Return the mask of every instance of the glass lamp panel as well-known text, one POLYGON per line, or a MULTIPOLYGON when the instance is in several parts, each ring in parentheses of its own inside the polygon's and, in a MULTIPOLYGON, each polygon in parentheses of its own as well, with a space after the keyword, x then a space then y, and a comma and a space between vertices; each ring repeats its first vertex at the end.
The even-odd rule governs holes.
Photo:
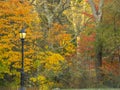
POLYGON ((26 33, 20 33, 20 38, 23 39, 26 37, 26 33))

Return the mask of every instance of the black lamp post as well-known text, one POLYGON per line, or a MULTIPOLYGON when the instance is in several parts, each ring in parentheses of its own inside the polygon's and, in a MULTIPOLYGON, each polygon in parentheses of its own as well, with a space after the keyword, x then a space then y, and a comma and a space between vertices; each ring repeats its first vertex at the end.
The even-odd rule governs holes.
POLYGON ((22 55, 21 68, 21 72, 20 85, 20 87, 21 85, 20 90, 25 90, 24 83, 24 40, 26 36, 25 29, 24 27, 20 32, 20 37, 22 45, 22 50, 21 51, 22 55))

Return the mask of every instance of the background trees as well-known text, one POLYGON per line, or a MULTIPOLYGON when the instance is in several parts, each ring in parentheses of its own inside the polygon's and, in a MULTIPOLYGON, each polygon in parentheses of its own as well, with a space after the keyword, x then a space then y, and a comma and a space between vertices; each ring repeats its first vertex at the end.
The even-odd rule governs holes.
POLYGON ((44 90, 48 90, 51 88, 59 87, 62 88, 84 88, 107 87, 120 87, 120 81, 119 79, 120 75, 119 71, 120 65, 120 50, 119 45, 120 41, 119 20, 119 1, 113 0, 109 0, 105 1, 101 0, 44 0, 30 0, 26 1, 16 0, 4 0, 0 2, 0 36, 0 86, 10 86, 19 85, 20 71, 19 73, 20 67, 21 57, 20 53, 21 47, 19 37, 19 32, 23 26, 27 27, 26 32, 27 30, 27 37, 25 40, 25 78, 26 86, 29 87, 37 86, 44 90))

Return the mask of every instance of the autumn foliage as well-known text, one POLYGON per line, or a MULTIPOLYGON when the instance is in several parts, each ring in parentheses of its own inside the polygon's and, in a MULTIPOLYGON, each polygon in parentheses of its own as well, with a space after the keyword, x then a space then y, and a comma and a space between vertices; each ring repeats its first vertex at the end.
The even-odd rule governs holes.
MULTIPOLYGON (((28 42, 24 41, 27 43, 27 47, 25 51, 26 51, 25 55, 27 56, 25 59, 25 71, 28 71, 30 67, 29 66, 31 62, 31 57, 30 57, 34 52, 34 48, 29 45, 30 42, 34 42, 35 38, 34 38, 31 40, 29 40, 32 36, 32 33, 35 34, 32 29, 36 27, 34 26, 33 28, 33 22, 38 24, 39 20, 36 13, 32 11, 33 7, 27 1, 22 3, 18 0, 9 0, 7 1, 0 1, 0 33, 1 31, 0 38, 0 63, 1 63, 0 67, 1 71, 0 75, 1 79, 8 78, 6 75, 10 76, 8 77, 14 80, 16 75, 18 78, 19 76, 19 70, 17 70, 21 68, 21 52, 20 54, 21 48, 21 42, 19 38, 19 32, 22 28, 23 27, 30 26, 26 30, 28 34, 27 39, 28 39, 28 42), (27 49, 29 46, 29 50, 27 49), (29 51, 28 53, 26 52, 29 51)), ((26 45, 25 46, 26 48, 26 45)))
MULTIPOLYGON (((118 4, 119 0, 106 0, 105 5, 100 9, 103 9, 102 18, 101 22, 95 22, 95 18, 92 12, 91 7, 88 2, 90 0, 0 0, 0 86, 6 86, 13 87, 20 86, 21 58, 21 41, 19 35, 20 29, 25 28, 26 33, 26 37, 24 43, 24 77, 25 87, 37 87, 41 90, 51 90, 54 88, 82 88, 115 87, 120 88, 120 79, 119 81, 120 73, 120 27, 119 16, 120 16, 118 4), (97 79, 100 74, 101 76, 99 82, 97 79), (99 75, 97 75, 97 70, 99 70, 99 75), (101 63, 95 63, 99 61, 101 63), (97 52, 100 51, 100 53, 97 52)), ((99 0, 93 0, 95 7, 95 9, 98 13, 99 5, 99 0)), ((99 16, 99 13, 95 14, 99 16)))

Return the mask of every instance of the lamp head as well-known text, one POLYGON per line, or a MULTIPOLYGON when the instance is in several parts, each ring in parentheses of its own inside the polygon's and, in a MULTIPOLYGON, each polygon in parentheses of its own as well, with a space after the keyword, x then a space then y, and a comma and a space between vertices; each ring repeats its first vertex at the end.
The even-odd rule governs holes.
POLYGON ((26 35, 25 28, 23 28, 20 32, 20 39, 25 39, 26 35))

